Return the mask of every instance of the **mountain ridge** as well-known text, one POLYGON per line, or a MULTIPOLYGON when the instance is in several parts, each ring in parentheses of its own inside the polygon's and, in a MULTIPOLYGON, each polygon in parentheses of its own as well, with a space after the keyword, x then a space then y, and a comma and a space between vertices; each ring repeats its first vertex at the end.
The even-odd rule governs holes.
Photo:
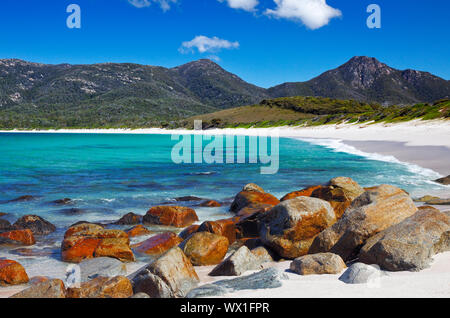
POLYGON ((371 57, 354 57, 346 63, 305 82, 284 83, 267 89, 256 86, 227 71, 212 60, 202 59, 171 68, 131 63, 62 64, 47 64, 31 62, 18 59, 0 59, 0 127, 23 127, 72 126, 76 127, 93 125, 100 126, 151 126, 200 114, 213 112, 238 106, 256 104, 265 99, 295 96, 315 96, 390 104, 408 104, 422 102, 430 102, 450 96, 450 82, 426 72, 411 70, 399 71, 371 57))
POLYGON ((327 71, 308 81, 302 82, 293 82, 285 83, 269 88, 268 91, 272 98, 299 96, 311 96, 344 99, 353 99, 364 102, 375 102, 386 105, 399 104, 408 104, 433 101, 450 96, 450 81, 441 78, 426 72, 409 69, 399 70, 391 67, 372 57, 360 56, 355 56, 342 65, 334 69, 327 71))

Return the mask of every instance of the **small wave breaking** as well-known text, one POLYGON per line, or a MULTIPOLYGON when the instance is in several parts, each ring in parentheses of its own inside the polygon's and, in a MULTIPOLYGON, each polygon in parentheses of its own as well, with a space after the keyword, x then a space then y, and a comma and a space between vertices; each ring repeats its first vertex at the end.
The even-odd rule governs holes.
POLYGON ((342 152, 355 155, 366 158, 372 160, 380 161, 398 164, 405 166, 409 172, 420 175, 426 178, 428 182, 434 184, 431 180, 436 179, 443 176, 441 174, 431 169, 422 167, 418 165, 398 160, 396 157, 390 155, 386 155, 375 153, 371 153, 363 151, 358 149, 353 146, 345 144, 343 140, 337 139, 326 139, 304 138, 295 138, 312 144, 313 144, 322 146, 333 150, 336 152, 342 152))

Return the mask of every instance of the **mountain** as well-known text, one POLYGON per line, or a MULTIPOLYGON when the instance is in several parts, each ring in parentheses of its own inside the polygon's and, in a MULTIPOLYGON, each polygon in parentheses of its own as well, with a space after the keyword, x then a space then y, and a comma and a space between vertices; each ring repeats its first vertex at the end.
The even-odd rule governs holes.
POLYGON ((239 105, 245 105, 254 103, 268 97, 266 90, 246 82, 235 75, 226 71, 215 63, 207 59, 196 61, 171 69, 172 73, 175 73, 174 77, 185 87, 189 89, 203 104, 213 106, 217 108, 224 109, 239 105))
POLYGON ((287 83, 267 89, 261 88, 244 81, 237 76, 228 72, 211 60, 203 59, 172 68, 125 63, 108 63, 88 65, 73 65, 67 64, 51 65, 28 62, 16 59, 0 59, 0 128, 117 127, 142 127, 166 125, 175 120, 243 105, 252 105, 271 98, 297 96, 314 96, 341 99, 352 99, 362 102, 377 102, 383 104, 406 104, 422 102, 430 102, 450 96, 450 82, 427 73, 411 70, 399 71, 369 57, 354 57, 350 61, 307 82, 287 83))
POLYGON ((267 97, 265 90, 245 82, 235 75, 228 72, 210 60, 200 60, 173 68, 168 68, 125 63, 121 64, 110 63, 89 65, 71 65, 67 64, 51 65, 32 63, 15 59, 0 60, 0 125, 4 127, 14 123, 29 127, 46 125, 77 126, 87 126, 127 125, 138 126, 158 124, 162 121, 180 118, 231 107, 236 105, 256 103, 267 97))
POLYGON ((450 94, 450 82, 426 72, 411 70, 398 70, 380 62, 376 58, 364 57, 354 57, 342 66, 326 72, 308 82, 285 83, 268 89, 269 95, 274 98, 278 97, 301 96, 318 96, 342 99, 353 99, 366 102, 375 102, 388 105, 397 104, 410 104, 424 102, 432 102, 442 98, 448 98, 450 94))

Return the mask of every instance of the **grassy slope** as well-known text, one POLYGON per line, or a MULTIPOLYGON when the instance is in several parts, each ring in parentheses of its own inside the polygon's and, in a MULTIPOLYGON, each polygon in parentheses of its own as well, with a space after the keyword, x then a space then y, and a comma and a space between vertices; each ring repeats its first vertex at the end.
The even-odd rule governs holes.
POLYGON ((245 106, 203 115, 195 116, 181 122, 180 125, 187 128, 193 127, 193 120, 202 120, 204 128, 247 127, 268 127, 290 125, 307 125, 307 126, 347 122, 351 123, 362 122, 396 122, 407 121, 419 118, 425 120, 450 118, 450 100, 442 100, 432 104, 417 104, 413 106, 395 106, 385 107, 375 104, 367 104, 349 100, 339 100, 327 98, 307 97, 289 97, 263 101, 258 105, 245 106))

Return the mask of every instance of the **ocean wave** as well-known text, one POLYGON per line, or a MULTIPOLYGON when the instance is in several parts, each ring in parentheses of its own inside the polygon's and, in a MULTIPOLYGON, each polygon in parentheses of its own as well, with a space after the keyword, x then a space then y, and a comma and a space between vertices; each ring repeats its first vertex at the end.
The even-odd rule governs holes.
POLYGON ((207 171, 205 172, 198 172, 188 173, 191 175, 212 175, 217 173, 214 171, 207 171))
MULTIPOLYGON (((431 169, 422 167, 418 165, 398 160, 396 157, 389 155, 384 155, 376 153, 370 153, 362 151, 358 149, 353 146, 345 144, 343 140, 335 139, 325 139, 303 138, 296 138, 306 142, 322 146, 327 148, 332 149, 336 152, 343 152, 363 157, 372 160, 380 161, 398 164, 405 166, 409 172, 420 175, 428 179, 436 179, 443 176, 441 174, 431 169)), ((431 184, 436 184, 430 180, 426 180, 431 184)))

